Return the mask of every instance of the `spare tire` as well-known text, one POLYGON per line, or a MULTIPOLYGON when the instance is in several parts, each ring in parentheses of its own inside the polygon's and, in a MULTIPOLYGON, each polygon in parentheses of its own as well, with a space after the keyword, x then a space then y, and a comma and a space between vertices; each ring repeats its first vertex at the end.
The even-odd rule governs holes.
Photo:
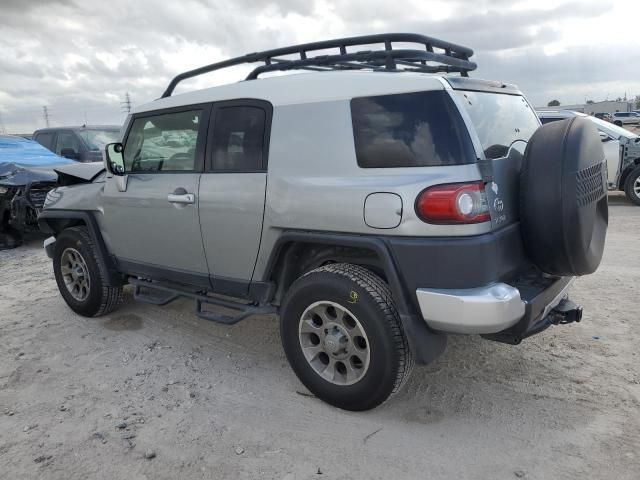
POLYGON ((530 139, 524 155, 520 181, 520 208, 521 230, 525 247, 530 259, 545 273, 561 276, 590 274, 596 270, 602 258, 608 221, 606 164, 600 137, 594 124, 586 118, 575 117, 541 126, 530 139))

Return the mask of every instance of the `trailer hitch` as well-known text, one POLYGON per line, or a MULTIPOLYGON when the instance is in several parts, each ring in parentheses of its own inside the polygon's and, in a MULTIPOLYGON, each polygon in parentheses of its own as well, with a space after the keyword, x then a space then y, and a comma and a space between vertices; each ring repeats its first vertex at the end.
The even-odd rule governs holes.
POLYGON ((583 311, 582 307, 566 298, 560 301, 551 311, 548 317, 550 322, 555 325, 563 324, 567 324, 575 322, 581 322, 583 311))

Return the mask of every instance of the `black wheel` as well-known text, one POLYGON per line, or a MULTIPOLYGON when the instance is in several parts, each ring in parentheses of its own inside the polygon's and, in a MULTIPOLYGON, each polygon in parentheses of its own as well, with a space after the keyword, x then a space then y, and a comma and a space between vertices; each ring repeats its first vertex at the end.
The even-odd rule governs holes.
POLYGON ((614 124, 615 125, 621 127, 623 126, 622 121, 618 120, 617 120, 613 122, 614 124))
POLYGON ((107 272, 103 271, 96 257, 96 250, 92 239, 85 227, 73 227, 65 230, 57 237, 55 245, 53 258, 54 274, 61 295, 72 310, 81 315, 89 317, 96 317, 108 313, 116 308, 122 299, 122 287, 111 287, 106 285, 107 272))
POLYGON ((339 408, 357 411, 374 408, 400 389, 412 369, 413 361, 400 319, 387 284, 379 277, 363 267, 349 264, 330 264, 311 271, 296 280, 290 288, 283 303, 280 319, 281 338, 289 363, 302 383, 319 398, 339 408))
POLYGON ((624 191, 627 197, 635 204, 640 206, 640 166, 638 166, 628 175, 625 181, 624 191))

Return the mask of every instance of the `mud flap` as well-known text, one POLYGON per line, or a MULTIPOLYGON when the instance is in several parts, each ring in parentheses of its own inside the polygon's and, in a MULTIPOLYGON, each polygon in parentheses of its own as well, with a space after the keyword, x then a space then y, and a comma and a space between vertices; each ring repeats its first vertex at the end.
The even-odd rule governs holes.
POLYGON ((415 315, 406 315, 400 314, 402 325, 415 361, 418 365, 426 365, 431 363, 444 353, 447 343, 447 335, 430 330, 424 320, 415 315))

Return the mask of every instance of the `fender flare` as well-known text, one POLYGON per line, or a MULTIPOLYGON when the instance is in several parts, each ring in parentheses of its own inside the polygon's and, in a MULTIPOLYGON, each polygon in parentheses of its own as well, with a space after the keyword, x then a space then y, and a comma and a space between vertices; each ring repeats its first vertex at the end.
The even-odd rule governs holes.
POLYGON ((400 316, 402 325, 417 363, 424 365, 430 363, 442 354, 446 347, 447 335, 431 330, 423 319, 419 309, 410 295, 399 274, 397 264, 390 249, 382 238, 371 236, 327 233, 304 231, 285 231, 278 239, 273 247, 263 275, 263 281, 267 282, 278 264, 284 247, 293 243, 300 243, 319 244, 328 246, 351 247, 366 249, 372 251, 380 260, 400 316))
POLYGON ((107 286, 120 286, 124 284, 122 277, 118 271, 115 259, 109 253, 105 244, 96 219, 92 212, 79 210, 49 209, 44 209, 38 217, 38 224, 41 231, 51 235, 56 236, 69 226, 75 225, 78 223, 84 223, 87 227, 89 233, 97 249, 96 253, 97 259, 104 271, 108 272, 107 279, 107 286))

